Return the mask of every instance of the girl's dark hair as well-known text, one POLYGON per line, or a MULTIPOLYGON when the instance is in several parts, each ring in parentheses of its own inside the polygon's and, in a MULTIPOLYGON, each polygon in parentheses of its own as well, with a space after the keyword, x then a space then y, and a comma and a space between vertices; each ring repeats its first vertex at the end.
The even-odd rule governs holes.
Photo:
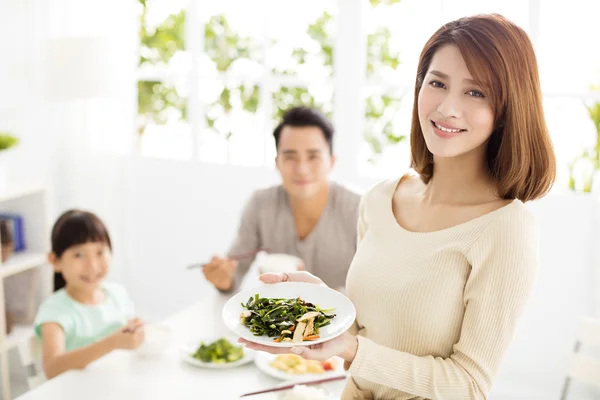
MULTIPOLYGON (((67 249, 74 246, 92 242, 104 242, 112 250, 111 240, 107 229, 103 222, 94 214, 90 212, 81 210, 73 209, 65 212, 59 217, 52 228, 51 239, 51 250, 57 258, 60 258, 67 249)), ((54 279, 54 292, 66 286, 66 283, 61 272, 55 272, 54 279)))

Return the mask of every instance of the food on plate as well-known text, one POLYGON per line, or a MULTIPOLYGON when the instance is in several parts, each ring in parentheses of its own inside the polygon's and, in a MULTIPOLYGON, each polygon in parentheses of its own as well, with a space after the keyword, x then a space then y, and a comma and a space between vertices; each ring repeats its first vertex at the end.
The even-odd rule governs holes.
POLYGON ((279 298, 261 298, 257 293, 254 297, 250 297, 246 304, 241 304, 245 309, 240 316, 241 323, 249 328, 252 333, 256 336, 266 335, 274 338, 275 342, 299 342, 316 340, 320 338, 319 332, 321 328, 329 324, 330 320, 334 318, 336 314, 327 314, 335 309, 322 309, 317 305, 305 301, 299 297, 291 299, 279 298))
POLYGON ((242 346, 234 346, 226 338, 221 338, 207 345, 202 341, 195 353, 191 354, 192 357, 204 362, 221 363, 229 363, 234 362, 240 359, 244 356, 244 352, 242 346))
POLYGON ((285 354, 283 355, 279 355, 272 360, 269 364, 274 368, 292 375, 303 374, 321 374, 330 371, 335 370, 336 366, 336 362, 335 359, 331 359, 323 361, 307 360, 295 354, 285 354))

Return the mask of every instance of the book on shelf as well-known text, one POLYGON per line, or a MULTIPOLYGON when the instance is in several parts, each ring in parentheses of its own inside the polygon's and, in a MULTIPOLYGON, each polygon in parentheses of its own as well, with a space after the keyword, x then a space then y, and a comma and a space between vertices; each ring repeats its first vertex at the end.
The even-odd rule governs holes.
MULTIPOLYGON (((13 250, 16 252, 23 251, 26 249, 25 237, 24 232, 23 225, 23 218, 21 215, 9 213, 0 213, 0 221, 8 221, 4 223, 7 227, 6 232, 2 233, 7 233, 9 237, 8 239, 12 239, 14 246, 13 250)), ((3 244, 7 242, 4 238, 0 238, 3 244)))

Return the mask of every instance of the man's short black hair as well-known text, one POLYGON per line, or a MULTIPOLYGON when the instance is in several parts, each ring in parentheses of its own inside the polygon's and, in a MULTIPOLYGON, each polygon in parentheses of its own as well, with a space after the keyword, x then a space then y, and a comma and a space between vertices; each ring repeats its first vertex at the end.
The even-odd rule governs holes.
POLYGON ((334 129, 332 124, 322 112, 316 109, 303 106, 298 106, 292 108, 285 112, 281 121, 275 129, 273 133, 277 150, 278 150, 279 142, 282 129, 286 126, 301 127, 318 127, 322 132, 324 137, 328 144, 330 149, 330 153, 333 153, 333 143, 334 129))

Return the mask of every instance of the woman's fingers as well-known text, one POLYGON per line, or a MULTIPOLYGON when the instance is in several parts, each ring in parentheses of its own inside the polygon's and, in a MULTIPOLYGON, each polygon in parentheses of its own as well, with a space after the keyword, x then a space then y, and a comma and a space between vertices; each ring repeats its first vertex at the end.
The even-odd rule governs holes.
POLYGON ((314 275, 308 272, 304 271, 295 271, 297 272, 279 273, 267 273, 260 275, 259 279, 263 282, 269 284, 284 282, 303 282, 317 284, 324 284, 322 280, 314 275))

